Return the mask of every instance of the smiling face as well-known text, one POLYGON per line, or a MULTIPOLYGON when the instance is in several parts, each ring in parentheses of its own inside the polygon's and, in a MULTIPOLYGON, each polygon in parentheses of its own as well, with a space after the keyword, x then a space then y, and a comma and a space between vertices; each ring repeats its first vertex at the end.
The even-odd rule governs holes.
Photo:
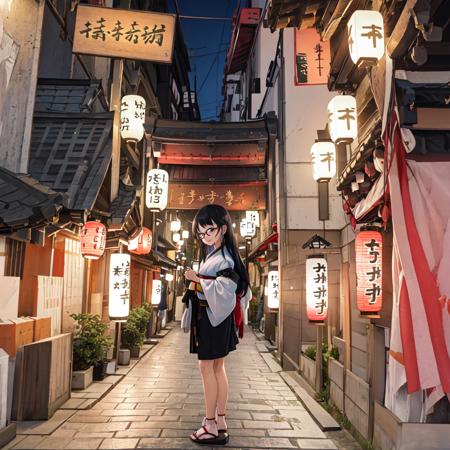
POLYGON ((197 238, 202 241, 202 243, 208 246, 214 245, 217 247, 219 246, 222 240, 222 235, 226 230, 226 225, 221 226, 223 227, 218 227, 216 223, 212 219, 212 224, 207 224, 203 226, 199 223, 197 233, 197 238))

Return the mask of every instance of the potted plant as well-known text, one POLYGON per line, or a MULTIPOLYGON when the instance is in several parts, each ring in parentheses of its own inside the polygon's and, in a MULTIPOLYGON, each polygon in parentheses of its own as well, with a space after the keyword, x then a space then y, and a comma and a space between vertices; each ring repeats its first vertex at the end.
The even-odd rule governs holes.
POLYGON ((93 366, 105 360, 107 351, 111 344, 111 338, 104 335, 108 325, 103 323, 98 315, 86 314, 72 314, 71 317, 76 321, 76 327, 74 331, 72 389, 84 389, 92 383, 93 377, 93 366))
POLYGON ((131 354, 131 357, 138 358, 140 353, 140 348, 143 344, 145 339, 145 335, 147 327, 147 323, 150 317, 150 313, 146 307, 139 307, 130 311, 127 321, 122 333, 122 346, 130 350, 131 354))

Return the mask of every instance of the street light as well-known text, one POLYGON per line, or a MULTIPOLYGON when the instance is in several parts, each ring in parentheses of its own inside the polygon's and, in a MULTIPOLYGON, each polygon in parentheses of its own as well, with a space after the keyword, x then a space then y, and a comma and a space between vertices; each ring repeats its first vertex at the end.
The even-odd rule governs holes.
POLYGON ((176 220, 171 221, 170 227, 170 231, 175 232, 176 232, 180 231, 181 227, 181 221, 178 219, 174 219, 176 220))
POLYGON ((182 233, 182 238, 184 239, 188 239, 189 237, 189 231, 187 230, 183 230, 182 233))
POLYGON ((136 95, 127 95, 122 97, 121 106, 121 117, 120 130, 122 138, 128 141, 140 142, 144 135, 144 129, 146 105, 145 99, 143 97, 136 95))

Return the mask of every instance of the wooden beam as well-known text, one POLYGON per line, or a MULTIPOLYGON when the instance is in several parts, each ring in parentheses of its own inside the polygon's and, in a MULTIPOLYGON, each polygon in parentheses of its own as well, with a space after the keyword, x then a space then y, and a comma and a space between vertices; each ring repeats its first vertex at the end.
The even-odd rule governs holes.
POLYGON ((450 130, 450 109, 444 108, 417 108, 417 123, 410 127, 417 130, 450 130))

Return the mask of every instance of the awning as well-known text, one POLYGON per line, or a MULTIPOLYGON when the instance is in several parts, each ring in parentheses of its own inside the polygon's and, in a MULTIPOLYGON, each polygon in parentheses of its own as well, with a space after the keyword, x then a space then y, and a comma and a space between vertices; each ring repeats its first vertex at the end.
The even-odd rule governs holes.
POLYGON ((173 260, 157 250, 153 250, 150 254, 150 255, 155 262, 162 267, 165 267, 169 269, 174 269, 178 266, 177 265, 176 261, 173 260))
POLYGON ((157 243, 158 248, 161 248, 165 250, 165 251, 170 250, 178 250, 178 247, 172 243, 168 240, 161 236, 158 236, 158 245, 157 243))
POLYGON ((269 250, 269 244, 274 243, 278 244, 278 237, 277 226, 275 223, 272 228, 273 232, 263 241, 253 250, 248 254, 248 260, 254 259, 255 258, 260 254, 265 251, 269 250))
POLYGON ((111 205, 110 212, 111 210, 111 217, 110 224, 107 232, 114 231, 124 232, 128 238, 134 238, 139 233, 141 226, 141 217, 136 197, 136 187, 127 186, 120 182, 119 192, 118 195, 111 205))
POLYGON ((44 186, 28 175, 16 174, 4 168, 0 167, 0 234, 9 234, 20 229, 41 227, 52 223, 57 220, 59 214, 67 202, 66 196, 60 193, 54 191, 44 186))

